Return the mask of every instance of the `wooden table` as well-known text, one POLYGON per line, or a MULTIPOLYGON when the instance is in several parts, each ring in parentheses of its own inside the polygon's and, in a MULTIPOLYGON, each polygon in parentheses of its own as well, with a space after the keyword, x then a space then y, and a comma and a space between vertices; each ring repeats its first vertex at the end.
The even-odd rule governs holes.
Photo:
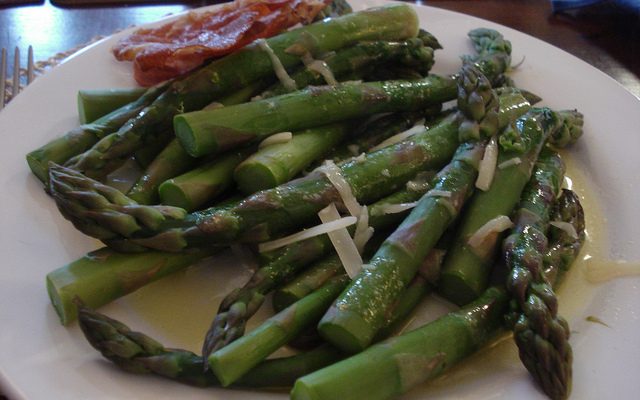
MULTIPOLYGON (((419 1, 412 2, 457 11, 493 21, 521 31, 550 43, 582 59, 613 77, 635 95, 640 97, 640 29, 640 17, 628 17, 626 22, 618 18, 600 18, 590 15, 577 18, 566 15, 553 15, 549 0, 445 0, 419 1)), ((44 60, 55 54, 83 45, 97 36, 110 34, 117 30, 155 20, 168 14, 181 12, 187 9, 218 2, 214 1, 158 2, 163 4, 61 8, 53 5, 48 0, 40 4, 0 8, 0 46, 12 49, 18 45, 22 50, 22 58, 26 60, 26 49, 29 44, 34 45, 35 60, 44 60)))

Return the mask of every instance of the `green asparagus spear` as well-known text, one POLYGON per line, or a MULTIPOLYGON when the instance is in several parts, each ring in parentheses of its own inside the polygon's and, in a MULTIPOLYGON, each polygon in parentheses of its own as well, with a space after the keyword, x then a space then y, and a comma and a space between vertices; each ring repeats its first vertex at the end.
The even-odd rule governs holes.
MULTIPOLYGON (((223 300, 205 338, 202 352, 205 356, 225 346, 243 334, 247 320, 254 315, 263 302, 265 295, 284 282, 290 279, 301 269, 329 253, 333 248, 327 234, 291 244, 280 250, 273 251, 267 262, 255 272, 246 285, 229 293, 223 300)), ((386 206, 414 201, 420 198, 428 189, 428 185, 419 184, 411 189, 403 190, 377 202, 371 206, 371 210, 381 209, 386 206)), ((369 225, 375 229, 385 229, 402 219, 404 213, 395 213, 381 216, 370 215, 369 225)))
POLYGON ((149 89, 139 99, 108 114, 89 124, 82 125, 68 132, 63 136, 55 139, 43 146, 27 154, 26 159, 31 170, 45 185, 48 180, 48 165, 50 161, 60 164, 65 162, 90 148, 101 138, 117 130, 131 118, 138 114, 141 110, 157 98, 167 87, 169 83, 165 83, 149 89))
POLYGON ((210 247, 182 253, 148 252, 137 254, 124 254, 115 252, 107 247, 91 252, 75 261, 57 269, 47 274, 46 281, 48 293, 52 304, 58 315, 62 324, 66 325, 74 321, 76 317, 76 307, 73 303, 74 298, 80 298, 88 307, 96 308, 109 303, 150 283, 184 268, 216 252, 216 247, 210 247))
POLYGON ((245 159, 254 153, 255 147, 251 146, 243 149, 231 151, 181 175, 163 182, 158 189, 161 203, 174 206, 180 207, 188 211, 192 211, 200 208, 207 202, 212 200, 233 185, 233 172, 245 159))
MULTIPOLYGON (((393 62, 398 64, 417 68, 426 75, 434 64, 433 49, 418 38, 412 38, 402 42, 395 42, 379 41, 358 43, 351 47, 339 50, 319 60, 315 60, 316 63, 325 63, 318 69, 326 74, 330 71, 329 81, 332 75, 337 80, 341 80, 345 77, 355 73, 357 75, 359 70, 379 66, 386 62, 393 62)), ((311 67, 304 67, 292 74, 291 78, 295 81, 298 88, 304 88, 311 85, 319 85, 330 83, 316 68, 311 67)), ((276 83, 259 96, 265 98, 281 95, 290 92, 282 83, 276 83)), ((293 50, 301 56, 308 54, 310 50, 301 45, 300 49, 293 50)))
POLYGON ((465 64, 462 69, 459 80, 458 106, 466 119, 460 126, 460 135, 468 141, 460 145, 452 160, 435 178, 433 187, 423 198, 391 236, 384 242, 367 267, 363 269, 327 312, 318 326, 320 334, 330 343, 347 352, 357 352, 367 347, 383 324, 384 314, 399 297, 403 289, 413 278, 420 264, 437 242, 449 225, 457 216, 467 199, 472 194, 478 171, 478 165, 483 155, 487 136, 493 134, 490 130, 493 125, 494 132, 498 127, 498 100, 491 90, 490 81, 470 64, 465 64), (468 127, 473 124, 481 128, 474 130, 468 127))
MULTIPOLYGON (((146 136, 152 136, 164 127, 169 127, 175 114, 200 109, 212 101, 255 81, 272 76, 273 72, 271 57, 257 42, 247 46, 240 50, 213 62, 181 79, 175 80, 164 93, 118 131, 101 139, 98 143, 69 165, 91 177, 101 178, 122 164, 141 144, 146 136)), ((417 16, 411 7, 404 5, 391 5, 389 6, 367 10, 319 22, 286 32, 265 41, 287 69, 300 63, 300 57, 289 54, 284 50, 297 43, 308 42, 310 37, 318 52, 328 52, 366 40, 401 40, 416 36, 418 23, 417 16)))
POLYGON ((346 274, 332 279, 321 288, 292 305, 274 316, 250 333, 211 354, 208 358, 209 366, 223 385, 227 387, 276 350, 294 338, 306 328, 316 323, 329 305, 346 285, 349 279, 346 274))
POLYGON ((239 189, 246 194, 251 194, 261 190, 275 187, 292 179, 313 162, 323 157, 348 134, 355 128, 355 122, 336 123, 319 127, 296 132, 288 142, 268 146, 259 150, 237 166, 233 175, 239 189))
POLYGON ((521 193, 531 174, 532 168, 545 141, 559 129, 568 129, 564 125, 571 126, 573 130, 579 130, 582 123, 581 116, 575 112, 554 112, 548 109, 535 109, 520 119, 499 138, 500 150, 497 169, 489 190, 476 193, 465 211, 465 216, 461 222, 452 246, 446 257, 438 289, 444 297, 460 305, 465 304, 479 296, 487 287, 492 264, 499 242, 499 234, 489 235, 479 246, 473 247, 466 242, 474 233, 489 221, 500 216, 509 216, 519 200, 521 193), (499 168, 504 161, 512 165, 499 168))
MULTIPOLYGON (((374 345, 363 352, 299 379, 294 386, 291 396, 292 400, 328 400, 339 399, 344 400, 357 399, 380 400, 393 398, 424 382, 435 378, 485 345, 502 330, 504 314, 509 310, 507 291, 500 287, 490 287, 474 302, 431 323, 410 332, 374 345)), ((548 259, 555 261, 546 265, 550 277, 556 277, 556 270, 567 270, 576 258, 584 241, 584 216, 578 197, 570 191, 565 191, 557 204, 556 216, 573 225, 579 235, 575 237, 562 233, 551 241, 548 259)))
MULTIPOLYGON (((197 386, 221 386, 213 373, 203 371, 203 358, 186 350, 166 348, 156 341, 143 333, 132 331, 124 324, 96 312, 85 306, 80 306, 78 312, 80 326, 90 344, 104 356, 124 370, 135 373, 151 373, 184 383, 197 386)), ((263 387, 275 388, 292 386, 296 379, 335 362, 344 357, 341 353, 327 344, 311 351, 288 357, 267 360, 262 362, 233 384, 237 386, 258 388, 263 387)))
POLYGON ((80 123, 85 124, 90 123, 130 103, 134 102, 138 99, 145 93, 146 89, 137 87, 135 88, 107 89, 80 90, 77 96, 78 112, 80 123))
POLYGON ((570 332, 567 322, 558 315, 558 302, 552 287, 545 275, 543 262, 547 241, 545 234, 548 230, 550 214, 558 197, 564 174, 564 166, 559 156, 552 152, 543 152, 538 161, 532 178, 526 188, 514 217, 514 222, 517 228, 506 238, 503 244, 505 263, 510 270, 507 277, 506 284, 508 293, 513 300, 509 319, 513 322, 514 337, 520 351, 520 359, 548 396, 553 399, 563 399, 568 397, 571 385, 572 365, 572 351, 568 341, 570 332))

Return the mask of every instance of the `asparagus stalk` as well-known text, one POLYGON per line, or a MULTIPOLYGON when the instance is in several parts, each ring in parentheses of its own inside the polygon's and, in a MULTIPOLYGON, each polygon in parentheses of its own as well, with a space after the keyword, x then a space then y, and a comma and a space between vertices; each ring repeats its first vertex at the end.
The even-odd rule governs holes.
POLYGON ((231 151, 179 176, 165 181, 159 186, 158 191, 162 204, 180 207, 188 211, 197 210, 233 185, 233 172, 240 164, 254 153, 255 147, 251 146, 243 149, 231 151))
MULTIPOLYGON (((284 282, 290 279, 301 269, 329 253, 333 247, 327 235, 323 235, 292 244, 279 251, 274 251, 269 260, 260 268, 256 271, 246 285, 229 293, 220 304, 219 309, 206 335, 203 346, 202 354, 206 356, 232 342, 243 334, 247 320, 256 312, 263 303, 265 295, 284 282)), ((410 190, 404 190, 379 201, 372 206, 371 210, 379 209, 387 205, 414 201, 421 197, 428 189, 428 185, 420 184, 410 190)), ((382 217, 371 215, 368 224, 376 229, 385 229, 402 219, 404 213, 383 215, 382 217)))
POLYGON ((27 154, 26 159, 31 170, 37 178, 46 184, 48 180, 48 166, 50 161, 60 164, 65 162, 90 148, 101 138, 117 130, 131 118, 135 116, 145 107, 157 98, 167 88, 168 82, 149 89, 137 100, 114 111, 89 124, 82 125, 68 132, 63 136, 55 139, 43 146, 27 154))
MULTIPOLYGON (((416 68, 426 75, 434 64, 433 48, 427 47, 434 42, 428 39, 429 45, 419 38, 412 38, 402 42, 379 41, 358 43, 351 47, 345 48, 328 55, 320 60, 337 80, 341 80, 346 76, 357 74, 364 68, 379 66, 383 63, 390 62, 416 68)), ((297 87, 302 88, 312 85, 321 85, 327 83, 325 77, 315 69, 304 67, 290 76, 296 83, 297 87)), ((265 98, 286 94, 290 91, 280 83, 276 83, 259 96, 265 98)), ((309 49, 303 46, 295 52, 302 56, 308 53, 309 49)))
POLYGON ((549 217, 559 193, 564 173, 564 166, 559 156, 553 152, 543 152, 538 161, 533 177, 525 189, 514 218, 517 228, 505 240, 503 244, 505 263, 509 269, 506 284, 508 293, 513 300, 509 319, 513 322, 514 337, 518 346, 521 360, 548 396, 553 399, 563 399, 569 396, 572 371, 572 351, 568 341, 570 332, 567 322, 558 315, 558 302, 552 287, 545 274, 543 260, 548 239, 545 235, 549 227, 549 217))
POLYGON ((345 274, 331 280, 321 288, 287 308, 268 320, 249 334, 220 349, 208 356, 208 364, 223 386, 228 386, 239 378, 280 347, 294 338, 306 328, 317 322, 329 305, 346 285, 349 279, 345 274))
MULTIPOLYGON (((145 137, 152 136, 164 127, 169 127, 175 114, 200 109, 212 101, 250 83, 272 76, 273 68, 270 56, 257 44, 251 44, 238 51, 211 63, 184 78, 174 81, 164 93, 118 131, 103 138, 69 166, 95 178, 103 177, 116 168, 134 151, 139 147, 145 137)), ((393 5, 367 10, 319 22, 286 32, 265 41, 287 69, 300 63, 299 57, 289 54, 284 50, 297 43, 302 43, 309 37, 316 39, 316 49, 320 52, 328 52, 366 40, 401 40, 416 36, 418 23, 417 16, 411 7, 404 5, 393 5)))
POLYGON ((472 195, 480 161, 487 141, 479 137, 480 133, 486 137, 491 126, 498 129, 498 101, 491 89, 490 83, 473 65, 467 64, 461 70, 458 104, 463 115, 473 122, 464 121, 460 126, 460 135, 469 137, 469 141, 460 145, 452 160, 434 179, 433 187, 419 202, 409 215, 382 245, 372 258, 368 266, 358 275, 327 312, 319 324, 318 329, 323 338, 337 347, 349 353, 361 351, 369 345, 384 322, 384 314, 399 297, 403 289, 413 278, 421 263, 449 225, 457 216, 467 199, 472 195), (470 134, 472 130, 466 127, 474 123, 484 128, 470 134), (470 140, 476 135, 480 141, 470 140), (440 193, 447 193, 446 198, 440 193))
POLYGON ((78 112, 80 123, 83 124, 90 123, 130 103, 134 102, 138 99, 145 93, 146 89, 137 87, 135 88, 103 89, 85 90, 79 90, 77 97, 78 112))
POLYGON ((115 252, 107 247, 91 252, 75 261, 48 273, 46 279, 47 289, 51 302, 59 317, 62 324, 67 325, 77 319, 76 307, 73 303, 75 298, 81 299, 88 307, 98 308, 163 277, 178 271, 216 252, 218 248, 213 247, 182 253, 150 252, 135 254, 124 254, 115 252))
POLYGON ((313 162, 323 157, 347 135, 354 129, 355 122, 342 122, 308 129, 295 133, 290 141, 284 143, 271 145, 261 149, 238 165, 233 174, 239 189, 246 194, 251 194, 261 190, 275 187, 292 179, 313 162))
POLYGON ((518 202, 523 189, 530 177, 533 167, 544 144, 557 130, 564 129, 579 131, 582 124, 582 119, 580 113, 568 111, 556 113, 548 109, 536 109, 521 118, 499 138, 500 152, 497 165, 517 158, 520 162, 497 170, 489 190, 476 193, 465 211, 465 216, 459 226, 452 246, 446 257, 438 289, 441 295, 459 305, 466 304, 480 295, 488 285, 492 263, 500 241, 499 235, 493 235, 485 240, 479 248, 474 248, 467 243, 469 237, 489 221, 501 215, 509 216, 518 202))
POLYGON ((418 109, 449 100, 455 96, 455 85, 447 78, 433 75, 419 81, 394 81, 363 83, 346 83, 335 86, 311 87, 301 91, 227 108, 223 110, 202 110, 179 115, 174 118, 174 130, 186 151, 194 157, 216 153, 236 145, 263 138, 270 134, 285 131, 292 131, 379 113, 418 109))
MULTIPOLYGON (((508 311, 509 296, 502 287, 490 287, 478 299, 459 310, 415 330, 373 346, 361 353, 299 379, 291 392, 291 399, 323 400, 338 399, 344 400, 357 399, 381 400, 393 398, 424 382, 435 378, 485 345, 502 330, 504 314, 508 311)), ((566 190, 558 203, 556 214, 576 228, 579 237, 573 238, 563 232, 551 242, 548 257, 556 262, 547 265, 548 277, 556 277, 556 270, 567 270, 575 259, 584 241, 584 214, 576 195, 566 190)))

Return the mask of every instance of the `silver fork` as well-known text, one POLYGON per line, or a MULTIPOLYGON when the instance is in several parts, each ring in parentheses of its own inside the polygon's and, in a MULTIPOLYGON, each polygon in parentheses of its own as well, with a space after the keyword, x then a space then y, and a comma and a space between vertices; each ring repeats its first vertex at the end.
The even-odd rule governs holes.
MULTIPOLYGON (((13 74, 12 81, 8 82, 7 75, 7 50, 3 47, 0 54, 0 111, 11 99, 15 98, 22 88, 21 84, 20 51, 17 46, 14 51, 13 74), (7 89, 7 82, 10 86, 11 92, 8 96, 7 89)), ((28 46, 28 51, 26 77, 26 85, 30 84, 34 78, 34 69, 33 50, 32 46, 28 46)))

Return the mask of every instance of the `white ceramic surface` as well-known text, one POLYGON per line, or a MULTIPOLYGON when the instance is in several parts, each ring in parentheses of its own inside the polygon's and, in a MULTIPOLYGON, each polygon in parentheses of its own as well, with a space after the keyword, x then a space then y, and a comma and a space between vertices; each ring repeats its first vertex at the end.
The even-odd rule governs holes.
MULTIPOLYGON (((137 376, 124 373, 105 361, 85 342, 76 324, 62 328, 48 300, 44 283, 46 273, 98 247, 99 243, 77 232, 60 216, 51 200, 45 194, 40 183, 30 174, 23 155, 77 124, 75 96, 78 89, 133 86, 130 65, 116 62, 108 51, 119 35, 92 45, 36 81, 0 113, 0 136, 4 140, 0 152, 0 255, 0 385, 11 399, 172 399, 180 397, 194 399, 286 399, 286 394, 192 388, 150 376, 137 376)), ((446 49, 437 52, 436 73, 456 72, 460 55, 471 51, 465 32, 480 26, 499 29, 513 44, 515 62, 525 60, 513 75, 518 84, 544 97, 544 104, 556 108, 577 108, 585 114, 585 136, 572 150, 575 171, 581 173, 601 205, 612 258, 640 260, 638 204, 640 189, 638 150, 640 146, 640 101, 603 73, 567 53, 517 31, 468 16, 428 7, 416 7, 422 26, 436 35, 446 49)), ((638 278, 627 278, 605 284, 589 291, 569 318, 573 330, 572 343, 575 355, 573 399, 637 398, 640 388, 640 321, 635 307, 639 303, 638 278), (607 323, 608 327, 584 321, 593 314, 607 323)), ((200 338, 223 293, 248 278, 246 270, 238 275, 229 258, 174 276, 104 308, 104 312, 154 336, 169 346, 187 347, 197 352, 200 338)), ((499 356, 476 357, 472 367, 459 369, 450 377, 412 391, 406 398, 471 399, 533 399, 544 398, 533 385, 508 343, 499 356)), ((357 8, 379 4, 383 1, 354 1, 357 8)), ((585 279, 580 273, 571 279, 585 279)))

